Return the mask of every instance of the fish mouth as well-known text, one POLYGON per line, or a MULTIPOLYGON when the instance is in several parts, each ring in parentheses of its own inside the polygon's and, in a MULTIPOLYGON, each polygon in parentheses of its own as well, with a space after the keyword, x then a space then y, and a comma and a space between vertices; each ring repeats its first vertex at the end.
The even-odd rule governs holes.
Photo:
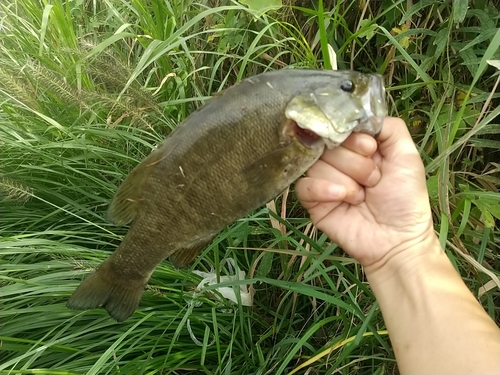
POLYGON ((383 77, 378 74, 368 74, 367 76, 369 83, 367 91, 357 99, 358 109, 354 111, 351 115, 346 117, 340 125, 336 124, 336 120, 330 112, 324 111, 325 116, 331 123, 334 130, 325 141, 328 148, 332 148, 337 146, 343 142, 353 132, 359 132, 368 134, 374 137, 378 136, 381 132, 384 120, 388 113, 385 97, 385 90, 383 77))
MULTIPOLYGON (((321 140, 324 145, 330 149, 337 147, 347 139, 352 132, 352 129, 357 127, 360 121, 364 121, 364 118, 352 121, 352 124, 350 130, 342 132, 332 132, 327 136, 321 132, 317 133, 310 129, 310 126, 303 124, 298 123, 294 121, 294 131, 298 139, 307 146, 311 146, 321 140)), ((331 126, 330 122, 327 125, 331 126)))
POLYGON ((345 141, 352 132, 362 132, 374 136, 380 133, 384 119, 387 115, 387 108, 385 100, 385 90, 382 76, 375 74, 368 74, 359 79, 365 84, 366 89, 361 89, 361 93, 353 93, 349 95, 338 93, 338 88, 334 86, 321 87, 311 92, 298 94, 289 101, 285 109, 285 117, 294 123, 294 132, 299 141, 309 147, 322 139, 324 144, 330 149, 337 147, 345 141))
POLYGON ((369 90, 362 98, 362 105, 365 115, 363 119, 361 119, 354 129, 355 132, 365 132, 375 137, 381 132, 384 119, 388 114, 387 105, 385 99, 385 89, 382 76, 377 74, 371 74, 369 77, 371 84, 369 90))
POLYGON ((298 140, 303 144, 309 147, 312 147, 323 139, 322 137, 310 130, 306 128, 301 127, 296 121, 291 120, 291 126, 294 133, 298 140))

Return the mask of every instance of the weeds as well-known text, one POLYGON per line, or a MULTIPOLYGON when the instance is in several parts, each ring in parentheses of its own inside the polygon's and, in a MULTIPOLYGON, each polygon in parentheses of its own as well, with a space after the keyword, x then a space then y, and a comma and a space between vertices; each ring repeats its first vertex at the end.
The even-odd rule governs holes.
POLYGON ((103 310, 79 312, 67 310, 64 304, 81 279, 114 250, 126 231, 105 221, 104 214, 118 184, 171 130, 209 97, 240 79, 267 70, 282 68, 327 68, 330 63, 322 58, 328 43, 338 54, 339 68, 382 73, 386 79, 391 112, 407 121, 425 162, 437 233, 458 271, 492 317, 500 322, 498 280, 500 266, 498 237, 500 214, 500 143, 498 71, 486 62, 499 58, 498 6, 493 2, 380 1, 340 2, 295 2, 257 16, 241 3, 217 2, 108 0, 103 2, 25 0, 0 3, 0 294, 1 374, 177 374, 395 373, 394 358, 378 307, 359 266, 321 233, 315 230, 292 192, 224 229, 188 270, 176 270, 166 261, 157 268, 137 312, 122 325, 110 320, 103 310), (246 281, 256 290, 253 308, 216 300, 216 286, 191 303, 191 294, 201 279, 190 270, 215 268, 221 276, 231 272, 222 260, 232 257, 252 277, 246 281))

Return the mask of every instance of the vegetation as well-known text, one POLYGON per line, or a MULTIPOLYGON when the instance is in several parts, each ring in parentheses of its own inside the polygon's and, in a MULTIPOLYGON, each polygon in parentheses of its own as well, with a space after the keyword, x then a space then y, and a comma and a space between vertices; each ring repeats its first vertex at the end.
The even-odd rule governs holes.
POLYGON ((500 95, 498 70, 486 61, 500 59, 499 7, 493 1, 294 1, 260 15, 240 3, 221 0, 200 1, 76 0, 17 0, 0 2, 0 354, 0 374, 42 374, 61 375, 104 374, 384 374, 398 371, 380 311, 360 267, 313 227, 292 191, 226 228, 188 269, 176 270, 167 260, 156 270, 137 312, 123 324, 116 323, 102 310, 77 312, 66 309, 65 303, 82 278, 114 250, 127 230, 107 223, 103 215, 117 187, 132 168, 181 121, 215 93, 245 77, 267 70, 286 68, 329 68, 328 43, 336 50, 339 68, 384 73, 391 113, 406 119, 425 162, 437 233, 458 271, 492 317, 500 324, 500 235, 500 95), (195 295, 193 291, 202 279, 191 270, 216 271, 220 276, 234 274, 227 259, 232 257, 248 279, 224 285, 250 284, 255 293, 253 306, 248 307, 218 298, 217 285, 195 295))

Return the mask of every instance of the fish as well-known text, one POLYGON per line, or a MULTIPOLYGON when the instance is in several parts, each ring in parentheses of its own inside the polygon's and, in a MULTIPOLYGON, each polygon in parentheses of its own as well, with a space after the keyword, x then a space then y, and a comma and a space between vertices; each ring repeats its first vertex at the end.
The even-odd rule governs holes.
POLYGON ((159 264, 168 258, 176 268, 184 267, 191 263, 222 229, 272 200, 308 170, 320 157, 326 148, 338 147, 352 132, 363 132, 375 136, 381 131, 383 119, 387 114, 382 77, 376 74, 366 74, 354 71, 339 71, 289 69, 263 73, 243 80, 218 94, 194 112, 169 135, 163 142, 132 170, 117 190, 108 208, 107 219, 118 225, 130 224, 129 230, 116 250, 82 281, 67 301, 68 308, 79 310, 104 308, 112 319, 121 322, 129 318, 138 306, 151 275, 159 264))

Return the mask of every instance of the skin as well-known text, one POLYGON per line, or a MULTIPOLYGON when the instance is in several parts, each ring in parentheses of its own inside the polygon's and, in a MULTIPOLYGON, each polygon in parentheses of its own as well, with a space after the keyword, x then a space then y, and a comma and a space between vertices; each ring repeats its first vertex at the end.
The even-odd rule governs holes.
POLYGON ((361 264, 378 301, 390 335, 400 372, 406 374, 500 374, 500 330, 468 289, 441 248, 434 232, 423 164, 404 122, 395 118, 386 118, 381 134, 376 139, 364 134, 354 134, 339 148, 327 151, 309 170, 306 177, 298 181, 296 187, 299 198, 315 224, 361 264))

